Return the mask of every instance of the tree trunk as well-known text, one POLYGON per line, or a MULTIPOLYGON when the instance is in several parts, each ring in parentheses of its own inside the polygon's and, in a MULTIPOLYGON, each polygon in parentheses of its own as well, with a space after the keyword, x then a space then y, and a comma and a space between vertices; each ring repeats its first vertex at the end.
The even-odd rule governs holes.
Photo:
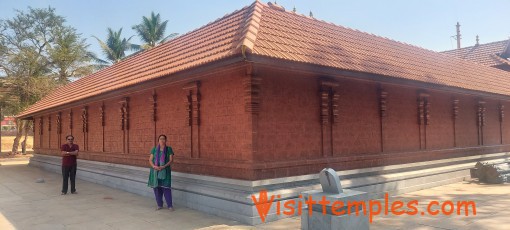
POLYGON ((24 127, 25 121, 18 119, 16 119, 17 133, 15 138, 13 142, 12 150, 12 154, 16 154, 18 153, 18 149, 20 138, 21 140, 22 132, 24 127))
POLYGON ((23 130, 24 134, 24 139, 22 143, 21 142, 22 150, 22 154, 25 155, 26 153, 26 145, 28 133, 29 125, 29 121, 25 121, 24 124, 23 130))

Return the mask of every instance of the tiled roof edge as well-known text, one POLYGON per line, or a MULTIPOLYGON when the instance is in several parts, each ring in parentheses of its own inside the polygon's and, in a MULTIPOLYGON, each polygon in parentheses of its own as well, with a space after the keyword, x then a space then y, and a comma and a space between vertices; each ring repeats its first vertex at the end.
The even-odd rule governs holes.
POLYGON ((510 56, 510 39, 508 39, 507 42, 506 46, 504 50, 504 52, 509 54, 510 56))
POLYGON ((499 64, 505 64, 510 65, 510 61, 507 60, 495 54, 491 54, 490 57, 497 62, 499 62, 499 64))
MULTIPOLYGON (((214 24, 231 16, 249 9, 247 9, 251 6, 247 6, 235 11, 224 15, 209 23, 198 28, 181 35, 155 47, 149 50, 144 51, 136 53, 127 57, 119 62, 112 65, 68 84, 58 88, 54 90, 37 102, 30 106, 22 112, 17 115, 19 117, 25 117, 31 114, 40 110, 41 103, 45 103, 49 100, 56 100, 60 96, 62 92, 66 90, 70 90, 74 89, 84 82, 88 82, 92 80, 97 80, 97 78, 114 72, 126 66, 130 65, 134 61, 138 60, 141 55, 147 55, 147 53, 157 53, 158 50, 165 49, 169 46, 171 46, 176 43, 182 42, 182 40, 188 37, 193 36, 193 34, 197 33, 214 24)), ((60 105, 62 104, 57 103, 51 107, 60 105)))
POLYGON ((244 27, 241 31, 241 38, 238 45, 236 46, 235 50, 244 49, 243 52, 252 52, 255 42, 256 41, 262 15, 262 11, 264 6, 265 5, 257 0, 250 7, 250 13, 247 18, 246 23, 244 27))
POLYGON ((437 52, 439 53, 454 54, 474 47, 481 47, 485 46, 492 45, 495 43, 500 43, 506 41, 507 41, 507 50, 510 44, 510 39, 508 39, 506 40, 497 41, 481 44, 480 44, 477 46, 476 45, 463 47, 459 49, 455 49, 440 51, 437 52))

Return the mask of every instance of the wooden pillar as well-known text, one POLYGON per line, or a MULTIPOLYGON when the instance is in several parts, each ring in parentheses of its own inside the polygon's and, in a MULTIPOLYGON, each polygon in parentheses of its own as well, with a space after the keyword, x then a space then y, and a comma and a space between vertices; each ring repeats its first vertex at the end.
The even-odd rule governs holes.
POLYGON ((378 87, 379 105, 380 125, 380 142, 381 152, 384 152, 384 124, 386 116, 387 106, 387 98, 388 94, 384 88, 380 85, 378 87))
POLYGON ((88 150, 89 149, 88 144, 88 107, 86 106, 82 108, 82 113, 81 115, 82 119, 82 123, 83 141, 83 148, 84 150, 88 150))
POLYGON ((155 90, 154 89, 150 98, 149 97, 149 101, 151 104, 151 120, 153 124, 154 131, 153 135, 153 139, 154 145, 156 145, 158 144, 158 140, 156 140, 157 136, 157 114, 157 95, 155 90))
POLYGON ((321 151, 323 157, 328 157, 333 156, 333 125, 338 117, 338 106, 339 96, 335 89, 339 84, 335 81, 330 79, 324 78, 319 78, 320 112, 321 136, 321 151))
POLYGON ((105 106, 103 101, 100 107, 99 106, 100 112, 99 116, 100 114, 101 130, 101 146, 102 152, 105 152, 104 136, 105 118, 105 106))
POLYGON ((500 129, 500 144, 503 144, 503 128, 504 112, 504 105, 500 104, 499 103, 498 110, 499 108, 499 113, 500 129))
POLYGON ((426 149, 427 147, 427 127, 430 123, 430 109, 429 94, 422 92, 418 94, 418 117, 419 133, 419 137, 420 149, 426 149))
POLYGON ((200 103, 201 99, 200 88, 200 81, 195 81, 187 84, 182 89, 186 91, 187 107, 188 112, 187 123, 189 127, 190 141, 190 158, 200 158, 200 103))
MULTIPOLYGON (((42 138, 43 132, 43 119, 42 115, 39 119, 39 143, 40 141, 39 146, 39 148, 43 148, 43 144, 42 146, 43 140, 43 136, 42 138)), ((17 150, 16 151, 17 153, 17 150)))
POLYGON ((125 97, 119 102, 120 106, 121 124, 121 129, 123 132, 123 152, 125 153, 129 153, 129 97, 125 97))
POLYGON ((60 151, 61 144, 62 146, 61 141, 61 135, 62 131, 61 133, 62 128, 61 123, 61 119, 62 115, 60 111, 59 113, 58 111, 56 119, 57 127, 57 145, 59 146, 57 146, 60 151))
POLYGON ((478 140, 478 145, 484 145, 484 127, 486 124, 485 114, 486 110, 485 105, 485 101, 479 100, 478 103, 477 112, 477 116, 478 140))
POLYGON ((453 117, 453 125, 454 147, 457 147, 457 123, 459 107, 459 100, 455 98, 454 98, 452 102, 453 114, 452 119, 453 117))
MULTIPOLYGON (((51 117, 52 119, 51 115, 48 115, 48 149, 51 149, 51 125, 52 127, 51 120, 52 120, 51 117)), ((26 142, 25 145, 26 147, 26 142)))
MULTIPOLYGON (((72 108, 69 113, 69 124, 70 132, 71 136, 73 132, 73 117, 72 117, 73 115, 72 108)), ((68 135, 67 133, 66 135, 68 135)))

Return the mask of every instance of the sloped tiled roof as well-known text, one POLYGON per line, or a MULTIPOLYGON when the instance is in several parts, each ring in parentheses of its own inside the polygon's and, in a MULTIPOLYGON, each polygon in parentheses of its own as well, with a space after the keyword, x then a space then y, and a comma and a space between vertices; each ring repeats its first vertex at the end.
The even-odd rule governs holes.
POLYGON ((145 52, 133 56, 110 67, 71 83, 56 90, 17 116, 26 117, 40 111, 104 93, 195 67, 218 60, 249 53, 248 59, 252 56, 261 56, 336 68, 345 70, 377 74, 397 78, 406 79, 510 96, 510 73, 486 66, 374 35, 336 25, 284 10, 270 3, 266 4, 257 1, 251 5, 225 16, 205 26, 145 52))
POLYGON ((475 45, 475 46, 466 47, 459 49, 450 50, 441 52, 442 53, 457 57, 463 59, 479 63, 480 64, 488 66, 493 66, 507 63, 509 62, 499 56, 499 55, 507 51, 508 47, 509 49, 510 40, 502 40, 504 41, 491 42, 491 43, 475 45))
POLYGON ((151 49, 132 56, 116 64, 57 89, 17 116, 22 117, 36 112, 83 99, 160 77, 232 56, 239 53, 239 43, 246 35, 241 33, 250 25, 249 21, 257 16, 259 8, 254 7, 258 4, 254 4, 223 17, 200 28, 151 49))

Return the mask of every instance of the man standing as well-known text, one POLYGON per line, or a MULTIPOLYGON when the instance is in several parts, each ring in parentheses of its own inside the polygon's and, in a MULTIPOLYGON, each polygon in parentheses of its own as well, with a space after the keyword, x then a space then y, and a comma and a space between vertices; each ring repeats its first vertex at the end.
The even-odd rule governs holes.
POLYGON ((61 145, 61 153, 63 157, 62 160, 62 170, 63 180, 62 191, 61 195, 66 195, 68 190, 68 177, 71 181, 71 193, 76 195, 75 181, 77 166, 77 160, 76 160, 79 150, 79 146, 73 143, 74 139, 75 138, 71 135, 66 136, 67 144, 61 145))

